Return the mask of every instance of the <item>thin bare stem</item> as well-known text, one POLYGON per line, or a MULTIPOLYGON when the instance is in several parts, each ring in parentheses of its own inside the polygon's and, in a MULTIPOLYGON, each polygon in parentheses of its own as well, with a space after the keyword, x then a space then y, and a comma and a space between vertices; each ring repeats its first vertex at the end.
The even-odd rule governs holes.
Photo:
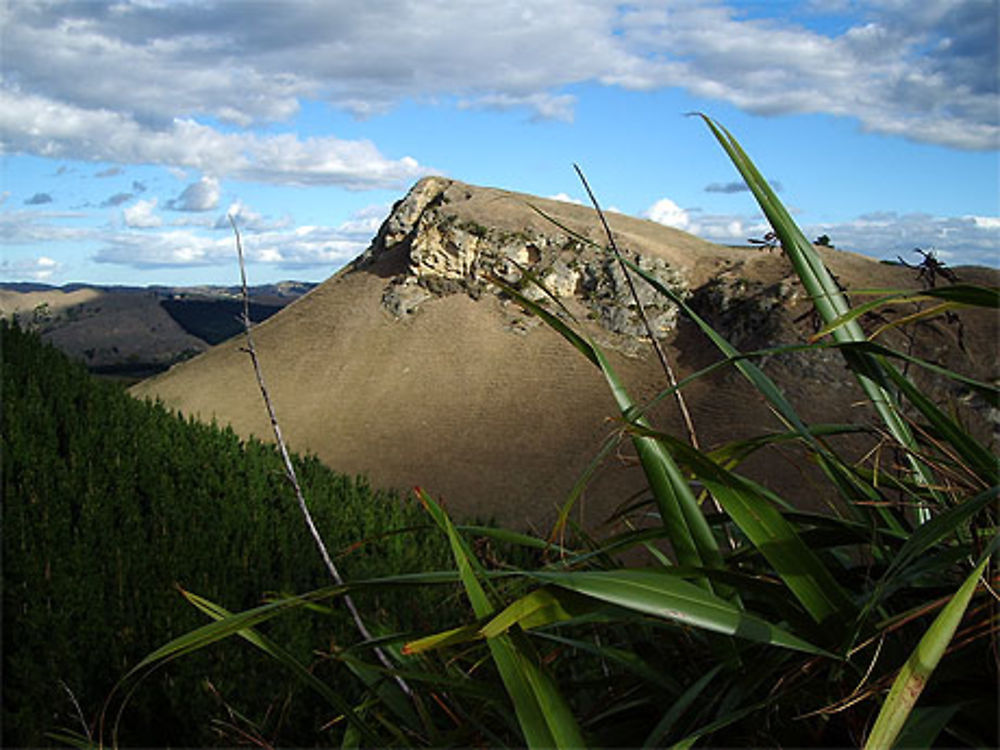
MULTIPOLYGON (((686 429, 689 442, 697 451, 700 447, 694 423, 682 392, 677 386, 678 382, 673 369, 651 326, 629 272, 603 212, 580 167, 574 163, 575 169, 600 219, 610 246, 624 275, 638 312, 669 383, 686 429)), ((735 549, 735 540, 727 524, 725 528, 726 538, 730 549, 735 549)), ((716 498, 710 495, 713 511, 724 516, 724 511, 716 498)))
MULTIPOLYGON (((284 466, 286 477, 293 489, 302 515, 330 576, 336 585, 340 586, 345 583, 331 557, 309 510, 286 445, 263 375, 255 347, 250 316, 249 296, 244 255, 240 233, 233 217, 228 216, 235 235, 241 278, 241 289, 243 305, 242 320, 247 345, 245 349, 252 361, 258 385, 262 395, 284 466)), ((344 594, 343 600, 362 638, 368 641, 374 640, 350 594, 344 594)), ((395 668, 381 647, 376 646, 374 650, 380 662, 392 673, 395 668)), ((412 695, 412 690, 400 676, 394 675, 395 681, 405 694, 412 695)))
POLYGON ((574 163, 575 169, 600 219, 612 250, 618 261, 636 305, 637 310, 673 392, 684 423, 690 444, 696 449, 700 448, 694 424, 682 393, 677 387, 677 380, 673 369, 652 328, 636 290, 629 271, 624 261, 605 216, 580 167, 574 163))
POLYGON ((79 703, 75 695, 66 682, 60 679, 59 682, 63 689, 67 693, 76 712, 76 715, 82 726, 85 734, 89 743, 93 745, 93 740, 90 728, 85 719, 79 703))

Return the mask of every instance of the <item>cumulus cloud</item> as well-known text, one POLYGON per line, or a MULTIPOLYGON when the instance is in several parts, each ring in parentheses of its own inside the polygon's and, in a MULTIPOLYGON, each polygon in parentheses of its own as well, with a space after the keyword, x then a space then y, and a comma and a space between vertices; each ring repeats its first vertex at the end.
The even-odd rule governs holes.
POLYGON ((893 258, 900 255, 909 260, 915 247, 935 251, 939 258, 954 264, 975 264, 996 267, 1000 266, 1000 217, 965 216, 961 217, 938 217, 923 213, 900 214, 895 212, 878 212, 863 215, 849 221, 809 225, 805 227, 809 236, 828 235, 837 247, 856 251, 882 258, 893 258))
POLYGON ((150 163, 197 169, 221 176, 286 185, 335 185, 358 190, 401 186, 430 172, 408 156, 394 161, 383 156, 370 141, 322 137, 302 139, 290 134, 261 135, 251 132, 224 132, 190 119, 174 119, 169 125, 154 129, 123 112, 85 109, 71 104, 11 90, 0 85, 0 143, 6 150, 32 153, 51 158, 69 158, 137 164, 150 163))
POLYGON ((1000 124, 996 107, 996 43, 998 20, 994 0, 957 0, 916 4, 894 0, 872 0, 850 4, 863 20, 839 35, 827 36, 802 27, 762 19, 748 20, 736 9, 715 3, 668 3, 658 8, 630 5, 623 20, 624 38, 633 50, 644 50, 650 57, 613 80, 630 87, 682 86, 698 96, 725 100, 747 111, 766 115, 796 113, 825 113, 856 118, 866 130, 960 148, 991 149, 1000 144, 1000 124))
POLYGON ((201 212, 213 210, 217 207, 220 196, 220 186, 218 180, 212 177, 203 177, 197 181, 185 187, 178 197, 167 202, 167 207, 172 210, 180 211, 201 212))
POLYGON ((554 195, 548 196, 549 199, 578 205, 583 205, 583 201, 573 197, 564 192, 559 193, 554 195))
MULTIPOLYGON (((179 229, 151 234, 143 234, 132 232, 116 232, 106 236, 94 258, 97 262, 123 265, 141 269, 222 265, 231 265, 233 261, 232 239, 227 236, 206 236, 189 229, 179 229)), ((361 253, 368 243, 333 227, 302 226, 286 231, 276 230, 252 234, 244 237, 244 247, 248 262, 272 264, 287 268, 327 267, 332 270, 341 266, 361 253)))
POLYGON ((123 210, 123 218, 125 225, 130 228, 153 228, 161 226, 163 223, 162 218, 154 213, 158 200, 154 198, 150 200, 140 200, 123 210))
POLYGON ((51 195, 47 193, 35 193, 34 195, 24 201, 24 205, 41 205, 53 202, 53 199, 51 195))
POLYGON ((359 241, 367 241, 374 237, 391 211, 391 206, 385 205, 371 205, 357 211, 347 220, 338 226, 338 230, 345 238, 349 237, 359 241))
POLYGON ((533 112, 535 120, 553 120, 567 122, 573 122, 575 105, 577 100, 575 96, 564 94, 560 95, 544 92, 525 95, 505 93, 488 93, 472 99, 460 101, 458 107, 465 109, 486 109, 501 110, 523 109, 533 112))
MULTIPOLYGON (((799 221, 805 236, 812 238, 827 234, 836 247, 881 259, 891 259, 899 255, 908 258, 914 247, 935 251, 940 258, 951 263, 971 264, 1000 267, 1000 217, 984 216, 941 217, 924 213, 870 212, 848 220, 829 222, 799 221)), ((760 239, 771 229, 761 214, 712 214, 696 210, 686 210, 664 197, 642 213, 642 217, 689 232, 710 241, 724 244, 745 245, 750 238, 760 239)))
POLYGON ((746 244, 748 239, 761 237, 770 229, 765 219, 761 215, 738 214, 712 214, 696 208, 684 209, 669 198, 662 198, 640 214, 641 217, 693 234, 713 242, 724 244, 746 244))
POLYGON ((682 208, 669 198, 661 198, 643 213, 644 217, 663 225, 683 230, 690 230, 692 225, 688 211, 682 208))
POLYGON ((0 243, 11 245, 66 241, 77 241, 93 238, 97 230, 87 227, 70 226, 65 222, 86 217, 85 214, 74 212, 34 211, 18 210, 20 211, 0 211, 0 243))
POLYGON ((274 220, 268 218, 253 209, 241 201, 234 201, 223 215, 219 215, 212 228, 229 230, 231 227, 230 220, 234 220, 240 232, 261 232, 278 229, 282 229, 291 226, 291 218, 287 216, 274 220))
MULTIPOLYGON (((320 268, 335 270, 361 253, 368 245, 388 211, 387 207, 370 206, 356 213, 338 226, 289 226, 286 220, 270 221, 241 202, 230 205, 229 212, 236 214, 241 229, 249 229, 242 239, 248 262, 269 264, 291 269, 320 268)), ((140 269, 221 265, 230 267, 233 262, 232 238, 227 234, 222 236, 217 232, 205 234, 189 227, 154 233, 122 231, 105 231, 98 239, 100 246, 94 258, 97 262, 129 266, 140 269)), ((223 225, 218 220, 212 227, 222 229, 223 225)))
MULTIPOLYGON (((866 130, 959 148, 991 149, 1000 143, 997 107, 997 17, 995 0, 955 0, 915 4, 898 0, 859 0, 850 4, 855 25, 828 35, 792 22, 748 17, 740 5, 713 0, 639 0, 629 3, 601 0, 468 1, 459 4, 413 3, 400 0, 353 4, 348 11, 337 2, 260 3, 249 14, 239 3, 217 0, 195 3, 118 2, 113 5, 52 0, 45 3, 6 3, 0 13, 5 32, 4 77, 0 87, 0 135, 6 150, 98 161, 168 164, 219 175, 292 184, 335 184, 355 188, 399 186, 425 173, 413 159, 389 159, 368 142, 248 134, 238 128, 292 118, 303 100, 320 100, 363 117, 385 112, 402 100, 452 101, 463 107, 522 109, 540 118, 571 120, 576 102, 568 87, 587 82, 638 90, 677 88, 761 114, 822 113, 853 118, 866 130), (237 129, 208 126, 205 122, 225 122, 237 129)), ((812 3, 812 12, 837 13, 830 4, 812 3)))
POLYGON ((61 269, 62 264, 46 256, 39 257, 13 260, 3 260, 0 264, 0 276, 15 280, 30 280, 40 282, 48 280, 61 269))

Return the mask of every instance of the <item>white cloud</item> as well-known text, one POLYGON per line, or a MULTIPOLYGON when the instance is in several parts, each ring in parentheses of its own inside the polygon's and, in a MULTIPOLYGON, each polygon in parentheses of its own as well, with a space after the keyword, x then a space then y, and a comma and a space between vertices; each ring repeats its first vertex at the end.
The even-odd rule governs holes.
POLYGON ((361 240, 366 240, 374 237, 391 210, 391 206, 383 205, 371 205, 356 212, 338 227, 339 231, 345 235, 361 240))
POLYGON ((669 198, 661 198, 643 213, 644 217, 661 224, 681 230, 690 230, 692 223, 688 211, 682 208, 669 198))
POLYGON ((34 258, 11 260, 3 260, 0 264, 0 276, 16 280, 28 280, 40 282, 47 281, 62 268, 62 264, 46 256, 41 256, 34 258))
POLYGON ((149 200, 140 200, 131 206, 127 207, 123 210, 123 219, 126 226, 130 228, 153 228, 161 226, 163 222, 161 217, 154 213, 158 200, 154 198, 149 200))
MULTIPOLYGON (((290 227, 280 221, 270 221, 239 201, 230 206, 229 213, 237 216, 240 230, 249 230, 243 234, 243 244, 248 262, 277 265, 286 268, 325 268, 332 272, 361 253, 368 245, 388 211, 385 207, 369 207, 357 212, 337 227, 317 226, 290 227)), ((142 269, 172 267, 213 266, 231 266, 235 259, 234 240, 228 232, 205 234, 189 227, 160 232, 106 231, 99 236, 100 247, 94 258, 97 262, 129 266, 142 269)), ((228 229, 228 219, 225 224, 215 221, 214 229, 228 229)))
POLYGON ((577 99, 571 95, 558 95, 544 92, 525 95, 518 95, 506 93, 491 93, 482 95, 470 100, 460 101, 458 107, 468 109, 492 109, 499 110, 526 109, 535 113, 535 119, 553 120, 567 122, 572 122, 574 118, 574 110, 577 99))
POLYGON ((170 209, 180 211, 201 212, 213 210, 217 207, 220 196, 220 186, 218 180, 212 177, 204 177, 186 187, 177 198, 170 200, 167 205, 170 209))
MULTIPOLYGON (((971 264, 1000 267, 1000 217, 965 216, 961 217, 938 217, 923 213, 871 212, 848 220, 829 222, 799 221, 802 231, 811 239, 826 233, 836 247, 882 259, 893 259, 899 254, 908 259, 914 248, 934 249, 940 257, 952 263, 971 264)), ((707 214, 698 210, 687 211, 665 197, 654 204, 640 216, 695 234, 704 239, 722 244, 746 244, 749 238, 761 239, 771 228, 762 215, 707 214)))
POLYGON ((221 264, 227 260, 233 263, 235 256, 231 239, 207 237, 190 230, 177 229, 155 233, 111 232, 102 238, 102 245, 93 259, 100 263, 111 263, 139 268, 176 267, 189 267, 221 264))
MULTIPOLYGON (((179 229, 154 234, 127 232, 110 233, 103 238, 103 243, 94 258, 97 262, 123 265, 141 269, 170 267, 231 266, 235 261, 235 249, 232 237, 225 235, 206 236, 189 229, 179 229)), ((332 271, 354 258, 364 250, 370 238, 360 240, 333 227, 303 226, 285 231, 270 231, 244 235, 243 242, 248 262, 273 264, 288 268, 325 267, 332 271)))
POLYGON ((92 110, 30 94, 24 94, 0 86, 0 147, 6 151, 34 153, 49 158, 67 158, 135 164, 157 164, 194 169, 223 177, 290 185, 336 185, 355 190, 396 187, 410 182, 430 172, 408 156, 395 161, 385 158, 369 140, 350 141, 331 137, 300 139, 290 134, 260 135, 250 132, 225 133, 190 119, 177 119, 157 130, 139 122, 129 115, 104 109, 92 110))
POLYGON ((969 216, 967 218, 972 220, 976 226, 985 229, 1000 230, 1000 217, 969 216))
POLYGON ((856 118, 866 130, 959 148, 988 149, 1000 146, 1000 125, 996 108, 997 16, 994 0, 955 0, 932 3, 870 1, 851 3, 863 19, 840 36, 829 36, 772 20, 744 20, 736 10, 717 3, 666 3, 655 9, 639 4, 625 11, 622 34, 629 49, 646 57, 606 80, 632 88, 682 87, 699 96, 722 99, 748 111, 766 115, 819 112, 856 118))
MULTIPOLYGON (((226 0, 185 3, 120 2, 112 5, 51 0, 45 3, 5 3, 0 12, 5 32, 0 131, 6 150, 120 163, 156 163, 197 169, 205 173, 293 184, 341 184, 355 188, 395 186, 424 173, 413 160, 386 158, 370 142, 253 135, 238 131, 253 124, 285 121, 297 114, 301 100, 318 100, 365 117, 384 112, 403 100, 453 101, 465 107, 520 108, 544 118, 572 120, 575 100, 566 88, 586 81, 644 91, 675 87, 764 115, 822 112, 856 119, 866 130, 959 148, 991 149, 1000 142, 997 107, 997 17, 995 0, 957 0, 917 3, 899 0, 858 0, 849 4, 854 23, 842 33, 826 35, 787 21, 747 18, 740 5, 711 0, 467 0, 461 3, 416 3, 399 0, 352 4, 309 2, 255 4, 252 11, 226 0), (236 132, 204 125, 210 120, 236 125, 236 132)), ((810 11, 836 13, 841 3, 813 2, 810 11)))
POLYGON ((0 243, 11 245, 28 245, 36 243, 88 240, 94 236, 98 230, 88 227, 78 227, 62 223, 86 217, 86 214, 74 212, 50 212, 30 210, 17 210, 15 211, 0 211, 0 243))
POLYGON ((811 238, 826 233, 837 247, 860 252, 880 258, 894 258, 898 255, 912 261, 914 248, 919 247, 925 250, 933 250, 942 258, 954 264, 973 264, 1000 267, 1000 217, 937 217, 923 213, 901 214, 892 211, 866 214, 849 221, 808 225, 804 229, 811 238))
POLYGON ((230 217, 236 222, 238 229, 242 232, 260 232, 288 228, 292 222, 291 218, 286 216, 276 220, 270 220, 241 201, 236 201, 231 204, 224 214, 219 216, 215 222, 213 228, 231 230, 230 217))
POLYGON ((582 200, 573 197, 564 192, 559 193, 554 195, 548 196, 549 199, 578 205, 584 205, 582 200))

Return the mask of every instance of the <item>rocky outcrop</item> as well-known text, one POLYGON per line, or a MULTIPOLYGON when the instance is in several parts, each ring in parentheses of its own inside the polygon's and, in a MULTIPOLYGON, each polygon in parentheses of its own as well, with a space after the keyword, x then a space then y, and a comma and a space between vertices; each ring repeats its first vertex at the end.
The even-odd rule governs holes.
MULTIPOLYGON (((554 220, 512 229, 479 223, 474 216, 462 211, 461 204, 471 198, 471 192, 460 183, 432 176, 417 183, 403 200, 397 203, 356 267, 363 267, 395 253, 405 260, 404 271, 391 277, 382 295, 382 306, 396 318, 414 315, 428 299, 463 292, 476 300, 484 294, 504 294, 494 279, 516 288, 528 298, 545 303, 549 293, 558 298, 583 302, 589 317, 610 333, 630 341, 648 335, 619 262, 600 244, 580 236, 554 220)), ((637 293, 656 337, 666 337, 675 327, 678 310, 648 284, 638 282, 637 293)), ((685 297, 688 293, 688 281, 683 272, 661 257, 643 255, 624 247, 623 253, 667 286, 685 297)))
MULTIPOLYGON (((594 531, 635 500, 647 485, 627 442, 595 463, 610 434, 622 436, 619 407, 601 374, 567 342, 497 290, 493 276, 539 299, 544 296, 523 274, 530 269, 576 318, 573 328, 594 338, 637 403, 647 404, 651 425, 680 437, 685 428, 670 399, 660 397, 667 381, 657 356, 645 340, 625 279, 605 251, 602 228, 592 208, 438 178, 420 181, 391 211, 364 256, 256 328, 255 339, 289 444, 348 474, 365 474, 375 485, 405 489, 416 485, 448 504, 457 519, 488 519, 545 533, 583 475, 592 477, 574 510, 574 522, 594 531)), ((818 330, 811 304, 783 254, 714 244, 665 226, 612 212, 606 214, 619 248, 687 299, 723 336, 744 351, 772 349, 771 355, 755 358, 807 423, 873 425, 871 431, 828 438, 846 456, 861 457, 880 445, 879 423, 835 348, 804 353, 771 348, 804 343, 818 330)), ((134 395, 159 398, 173 410, 230 425, 241 435, 269 436, 272 430, 249 362, 239 347, 227 342, 133 388, 134 395)), ((956 310, 957 321, 929 320, 880 332, 876 340, 983 382, 997 379, 995 310, 956 310)), ((684 389, 701 445, 712 448, 784 428, 736 368, 725 367, 699 376, 684 389)), ((802 509, 822 512, 836 499, 818 492, 811 466, 791 445, 749 456, 738 470, 802 509)), ((720 354, 696 326, 676 319, 674 310, 640 280, 636 286, 659 337, 680 379, 715 365, 720 354)), ((864 289, 920 289, 915 272, 843 251, 819 247, 823 259, 859 303, 864 289)), ((974 425, 984 441, 991 440, 990 407, 967 386, 909 365, 908 371, 945 409, 974 425)), ((956 269, 963 283, 997 285, 996 270, 956 269)), ((876 311, 888 321, 908 321, 916 302, 876 311)), ((859 320, 868 334, 876 335, 883 319, 859 320)))

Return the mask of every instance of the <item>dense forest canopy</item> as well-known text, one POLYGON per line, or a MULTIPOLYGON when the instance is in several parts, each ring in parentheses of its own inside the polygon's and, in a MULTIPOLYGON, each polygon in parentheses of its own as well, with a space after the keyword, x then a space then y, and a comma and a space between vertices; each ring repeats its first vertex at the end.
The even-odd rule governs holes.
MULTIPOLYGON (((275 449, 257 441, 243 441, 231 431, 181 418, 157 404, 136 401, 111 383, 99 381, 34 335, 2 323, 3 391, 3 746, 45 745, 47 732, 64 729, 85 733, 73 700, 90 726, 116 683, 137 662, 166 641, 206 622, 175 590, 179 585, 234 610, 256 605, 268 591, 303 592, 329 582, 287 487, 275 449)), ((238 641, 174 662, 140 684, 122 715, 120 741, 126 745, 200 745, 225 741, 224 723, 212 722, 230 708, 251 715, 267 735, 285 742, 315 741, 329 716, 273 662, 238 641)), ((446 552, 435 534, 413 544, 414 532, 384 533, 427 523, 419 510, 393 495, 373 490, 365 481, 337 475, 311 457, 294 459, 318 525, 347 577, 355 578, 442 567, 446 552)), ((358 641, 347 615, 335 605, 332 613, 278 619, 268 631, 302 660, 335 682, 337 665, 317 655, 358 641)), ((443 589, 387 590, 362 595, 362 606, 386 628, 396 627, 399 613, 428 627, 443 589)))

